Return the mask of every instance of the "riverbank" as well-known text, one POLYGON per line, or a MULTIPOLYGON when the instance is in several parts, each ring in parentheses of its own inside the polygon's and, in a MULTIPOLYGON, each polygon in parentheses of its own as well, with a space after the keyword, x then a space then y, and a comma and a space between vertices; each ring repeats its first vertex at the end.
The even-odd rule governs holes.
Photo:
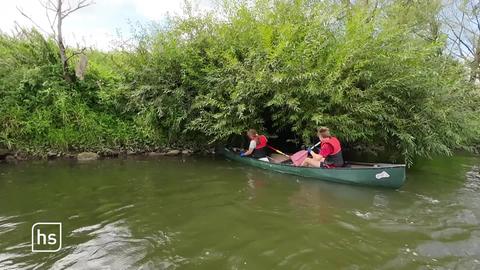
POLYGON ((169 148, 159 148, 155 149, 135 150, 116 150, 108 149, 100 151, 85 151, 73 152, 51 151, 45 152, 45 153, 31 154, 21 151, 17 151, 5 149, 0 149, 0 163, 14 163, 22 161, 37 160, 53 160, 57 159, 74 160, 85 161, 92 160, 105 159, 126 158, 130 156, 145 157, 152 158, 166 156, 189 156, 193 154, 198 155, 210 155, 215 153, 214 148, 206 149, 169 148))

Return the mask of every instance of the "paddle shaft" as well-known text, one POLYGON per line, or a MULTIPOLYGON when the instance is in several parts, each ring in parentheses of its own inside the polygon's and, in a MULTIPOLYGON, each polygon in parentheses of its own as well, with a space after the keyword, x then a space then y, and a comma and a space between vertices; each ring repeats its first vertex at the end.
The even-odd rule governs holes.
MULTIPOLYGON (((288 155, 277 149, 269 145, 267 145, 267 147, 282 155, 286 157, 289 157, 290 159, 290 155, 288 155)), ((316 147, 321 143, 320 141, 314 145, 311 148, 310 146, 310 150, 314 150, 312 149, 316 147)))
POLYGON ((319 142, 315 144, 315 145, 310 148, 310 150, 312 150, 316 147, 322 142, 320 140, 319 142))
POLYGON ((289 157, 290 159, 290 156, 273 147, 269 145, 267 145, 267 147, 282 155, 286 157, 289 157))

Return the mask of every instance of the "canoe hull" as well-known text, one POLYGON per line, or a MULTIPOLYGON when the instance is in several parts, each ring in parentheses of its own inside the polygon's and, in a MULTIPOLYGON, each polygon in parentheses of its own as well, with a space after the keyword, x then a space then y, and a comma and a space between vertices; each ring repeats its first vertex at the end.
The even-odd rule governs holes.
POLYGON ((256 159, 245 157, 240 157, 237 153, 225 148, 221 153, 227 158, 248 165, 264 169, 283 173, 333 182, 360 185, 394 188, 399 188, 404 184, 406 176, 405 165, 390 164, 388 165, 383 164, 381 167, 351 168, 346 167, 344 168, 324 169, 318 168, 296 167, 291 165, 278 164, 260 161, 256 159))

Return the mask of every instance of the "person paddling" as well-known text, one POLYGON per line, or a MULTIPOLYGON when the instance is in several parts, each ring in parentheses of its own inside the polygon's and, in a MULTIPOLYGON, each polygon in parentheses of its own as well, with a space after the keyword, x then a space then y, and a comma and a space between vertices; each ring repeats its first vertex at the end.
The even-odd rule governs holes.
POLYGON ((263 135, 259 135, 255 129, 251 129, 247 131, 247 135, 250 140, 249 148, 246 152, 242 152, 241 151, 240 156, 244 157, 246 156, 258 159, 264 161, 269 162, 269 160, 266 154, 267 140, 267 138, 263 135))
POLYGON ((329 168, 342 167, 344 164, 341 145, 339 140, 337 138, 330 135, 329 128, 325 127, 320 127, 317 134, 320 140, 320 150, 318 154, 313 151, 309 149, 308 151, 312 158, 306 158, 301 166, 306 166, 322 168, 329 168))

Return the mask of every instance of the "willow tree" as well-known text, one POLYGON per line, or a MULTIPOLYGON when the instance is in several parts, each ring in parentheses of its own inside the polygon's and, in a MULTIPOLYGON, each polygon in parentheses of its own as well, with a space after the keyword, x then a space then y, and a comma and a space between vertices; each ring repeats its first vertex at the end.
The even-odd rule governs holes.
POLYGON ((451 154, 454 149, 468 146, 479 133, 475 130, 478 95, 466 79, 466 70, 456 59, 442 54, 446 41, 437 31, 438 2, 427 4, 412 4, 408 1, 278 1, 260 0, 256 1, 224 1, 222 16, 218 17, 214 14, 196 15, 173 19, 153 36, 140 41, 140 45, 128 64, 132 66, 134 85, 129 85, 133 93, 130 105, 133 110, 170 132, 172 138, 184 138, 191 134, 191 140, 224 141, 252 126, 273 133, 284 130, 294 133, 306 143, 312 139, 316 125, 328 125, 347 144, 399 152, 410 162, 417 156, 429 156, 437 154, 451 154))

